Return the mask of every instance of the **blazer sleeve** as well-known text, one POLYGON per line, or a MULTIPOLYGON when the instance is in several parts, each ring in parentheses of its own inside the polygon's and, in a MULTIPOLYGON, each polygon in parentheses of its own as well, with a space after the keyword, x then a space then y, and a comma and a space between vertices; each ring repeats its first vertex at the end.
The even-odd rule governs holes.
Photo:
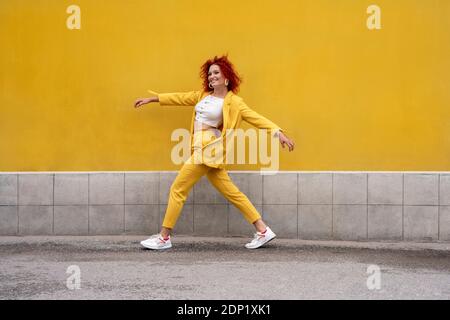
POLYGON ((240 104, 240 111, 242 119, 252 125, 260 129, 267 129, 275 131, 276 135, 279 131, 283 131, 279 126, 274 123, 263 116, 259 114, 253 110, 242 100, 240 104))
POLYGON ((161 106, 192 106, 196 105, 201 95, 201 91, 180 92, 176 93, 157 93, 151 90, 147 91, 158 96, 159 102, 161 106))

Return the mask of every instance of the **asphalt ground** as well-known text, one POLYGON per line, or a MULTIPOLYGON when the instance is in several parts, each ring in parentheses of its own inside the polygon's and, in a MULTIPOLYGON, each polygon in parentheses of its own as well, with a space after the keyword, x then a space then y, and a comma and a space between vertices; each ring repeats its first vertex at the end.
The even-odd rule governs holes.
POLYGON ((403 299, 450 300, 450 243, 311 241, 287 239, 275 239, 264 247, 256 250, 248 250, 244 246, 248 238, 173 237, 173 248, 163 251, 148 250, 139 245, 144 236, 92 236, 80 237, 42 236, 18 237, 0 237, 0 300, 108 300, 112 299, 143 300, 314 300, 322 299, 345 300, 374 299, 378 300, 403 299))

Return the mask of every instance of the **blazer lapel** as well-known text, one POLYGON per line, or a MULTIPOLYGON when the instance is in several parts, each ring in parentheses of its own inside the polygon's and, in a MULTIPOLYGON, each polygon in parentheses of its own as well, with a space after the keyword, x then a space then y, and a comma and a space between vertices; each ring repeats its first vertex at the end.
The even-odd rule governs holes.
MULTIPOLYGON (((195 106, 192 113, 192 117, 190 129, 191 134, 193 135, 194 131, 195 113, 196 115, 195 106)), ((197 103, 203 99, 205 97, 211 93, 212 92, 204 91, 203 91, 200 96, 197 102, 197 103)))
POLYGON ((222 135, 224 135, 227 128, 228 128, 229 118, 229 114, 232 96, 233 96, 233 93, 230 89, 226 95, 224 99, 223 106, 223 130, 222 135))

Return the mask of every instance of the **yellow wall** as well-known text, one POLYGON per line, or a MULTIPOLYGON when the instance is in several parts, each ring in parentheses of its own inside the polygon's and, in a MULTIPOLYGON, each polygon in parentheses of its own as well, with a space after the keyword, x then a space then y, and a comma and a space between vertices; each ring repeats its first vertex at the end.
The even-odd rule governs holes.
MULTIPOLYGON (((164 92, 200 89, 199 67, 208 57, 227 53, 245 79, 240 94, 252 108, 287 130, 296 143, 295 152, 281 151, 281 170, 392 170, 449 171, 450 164, 450 0, 444 0, 338 0, 238 0, 216 1, 176 0, 0 0, 0 171, 175 170, 180 167, 171 163, 170 152, 175 143, 170 141, 170 132, 179 127, 189 128, 192 107, 162 107, 155 103, 135 110, 132 103, 139 97, 149 96, 147 89, 164 92), (81 7, 81 30, 68 30, 66 7, 75 3, 81 7), (368 30, 366 9, 372 3, 381 7, 381 30, 368 30)), ((258 169, 249 165, 234 165, 229 169, 258 169)))

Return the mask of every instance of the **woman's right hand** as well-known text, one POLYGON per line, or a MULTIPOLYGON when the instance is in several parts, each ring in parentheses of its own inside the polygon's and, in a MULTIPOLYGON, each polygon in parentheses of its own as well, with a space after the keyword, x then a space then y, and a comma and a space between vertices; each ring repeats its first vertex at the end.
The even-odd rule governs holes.
POLYGON ((134 106, 136 108, 154 101, 152 98, 140 98, 136 100, 134 106))

